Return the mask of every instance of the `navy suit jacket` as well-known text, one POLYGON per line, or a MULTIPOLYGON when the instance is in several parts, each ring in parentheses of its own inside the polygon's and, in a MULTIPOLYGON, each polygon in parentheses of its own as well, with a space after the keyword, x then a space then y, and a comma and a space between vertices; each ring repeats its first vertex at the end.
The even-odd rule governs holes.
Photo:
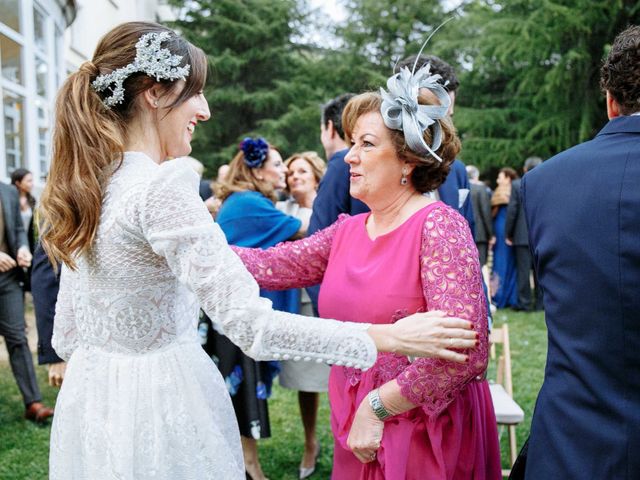
POLYGON ((521 197, 521 180, 517 179, 512 182, 512 189, 507 210, 505 222, 505 237, 512 239, 514 246, 528 246, 528 233, 525 215, 521 197))
POLYGON ((51 344, 54 323, 55 309, 59 287, 59 270, 57 275, 40 243, 38 243, 35 248, 32 264, 31 283, 34 308, 38 333, 38 364, 47 364, 61 362, 62 360, 56 353, 51 344))
POLYGON ((579 145, 552 158, 525 175, 522 182, 522 194, 529 231, 529 238, 540 285, 544 292, 544 307, 548 329, 548 351, 544 382, 540 391, 533 417, 526 470, 526 479, 640 479, 640 116, 626 116, 612 119, 593 140, 579 145))

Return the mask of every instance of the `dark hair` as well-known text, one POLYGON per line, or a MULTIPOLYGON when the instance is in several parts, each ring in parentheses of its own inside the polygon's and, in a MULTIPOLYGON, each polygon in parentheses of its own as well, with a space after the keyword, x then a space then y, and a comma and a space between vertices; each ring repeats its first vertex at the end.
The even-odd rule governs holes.
MULTIPOLYGON (((11 174, 10 178, 11 184, 17 187, 17 183, 23 181, 24 177, 30 174, 32 175, 32 172, 27 169, 23 168, 16 168, 11 174)), ((36 202, 35 198, 31 194, 30 192, 26 192, 25 194, 30 207, 35 209, 36 202)))
POLYGON ((619 105, 621 114, 628 115, 640 111, 640 26, 631 26, 618 35, 615 39, 608 55, 602 66, 600 85, 604 92, 608 92, 619 105))
POLYGON ((325 128, 328 126, 328 121, 330 120, 339 136, 344 140, 345 138, 342 122, 342 113, 349 100, 356 95, 352 93, 346 93, 338 96, 324 104, 321 109, 322 117, 321 121, 325 128))
MULTIPOLYGON (((388 129, 397 155, 400 160, 415 165, 410 180, 414 188, 421 193, 432 191, 439 187, 445 180, 449 172, 450 167, 460 150, 460 143, 455 129, 449 118, 445 116, 440 122, 442 129, 442 144, 436 152, 443 161, 439 161, 430 155, 422 156, 412 151, 407 145, 402 131, 388 129)), ((354 97, 345 107, 342 120, 346 135, 350 139, 357 120, 363 115, 372 112, 379 113, 382 103, 382 96, 377 92, 367 92, 354 97)), ((427 128, 422 136, 427 144, 432 144, 432 136, 431 129, 427 128)), ((426 95, 420 95, 418 99, 419 104, 427 104, 431 103, 426 95)))
MULTIPOLYGON (((416 71, 427 63, 431 64, 431 73, 438 74, 442 77, 442 83, 445 87, 447 91, 454 92, 458 89, 460 84, 458 79, 452 66, 438 57, 433 55, 423 55, 421 54, 416 65, 416 71)), ((416 60, 417 55, 413 55, 406 58, 397 64, 393 72, 396 73, 403 67, 407 67, 411 70, 416 60)))
POLYGON ((43 227, 42 244, 53 263, 60 261, 75 269, 74 255, 80 255, 90 250, 98 228, 103 200, 104 172, 111 164, 122 161, 129 123, 139 107, 138 95, 159 83, 165 88, 163 94, 170 94, 179 85, 177 81, 164 80, 158 81, 142 72, 131 74, 123 83, 125 92, 123 101, 109 109, 103 103, 103 99, 112 93, 108 90, 98 94, 90 84, 101 74, 106 74, 132 63, 136 57, 136 44, 142 36, 148 33, 168 32, 170 37, 162 42, 162 46, 173 54, 182 56, 180 66, 190 64, 190 72, 181 91, 167 109, 175 108, 203 89, 206 80, 207 60, 205 53, 163 25, 149 22, 130 22, 119 25, 103 36, 96 48, 92 61, 86 62, 75 72, 69 76, 58 93, 52 145, 52 159, 49 178, 42 196, 43 227))
POLYGON ((518 174, 517 174, 516 170, 510 167, 504 167, 499 170, 499 173, 503 173, 506 177, 510 178, 512 181, 518 178, 518 174))

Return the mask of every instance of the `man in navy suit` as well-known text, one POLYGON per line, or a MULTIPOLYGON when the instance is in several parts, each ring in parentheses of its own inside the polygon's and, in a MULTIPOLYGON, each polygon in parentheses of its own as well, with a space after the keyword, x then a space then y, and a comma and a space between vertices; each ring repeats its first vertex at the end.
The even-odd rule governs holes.
POLYGON ((601 85, 606 94, 607 113, 610 120, 594 139, 563 152, 526 174, 522 181, 522 191, 534 263, 543 292, 549 343, 545 377, 534 412, 526 466, 526 478, 531 480, 552 479, 640 479, 640 27, 634 26, 617 35, 601 71, 601 85))
MULTIPOLYGON (((504 230, 506 244, 513 247, 515 253, 516 279, 518 294, 518 303, 513 309, 523 311, 538 310, 542 308, 542 302, 539 285, 534 273, 535 298, 532 302, 532 294, 530 282, 530 277, 533 264, 529 246, 528 233, 524 209, 520 195, 521 183, 520 178, 512 181, 512 187, 507 210, 504 230)), ((523 172, 526 173, 542 163, 542 159, 538 157, 528 157, 524 163, 523 172)))

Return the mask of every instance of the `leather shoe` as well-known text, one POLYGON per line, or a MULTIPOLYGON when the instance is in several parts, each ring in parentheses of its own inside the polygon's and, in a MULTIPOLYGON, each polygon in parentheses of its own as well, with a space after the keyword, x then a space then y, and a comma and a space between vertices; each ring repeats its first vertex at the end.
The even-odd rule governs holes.
POLYGON ((42 423, 46 422, 48 418, 52 417, 54 414, 54 410, 51 408, 46 406, 40 402, 33 402, 26 408, 25 413, 25 419, 38 423, 42 423))

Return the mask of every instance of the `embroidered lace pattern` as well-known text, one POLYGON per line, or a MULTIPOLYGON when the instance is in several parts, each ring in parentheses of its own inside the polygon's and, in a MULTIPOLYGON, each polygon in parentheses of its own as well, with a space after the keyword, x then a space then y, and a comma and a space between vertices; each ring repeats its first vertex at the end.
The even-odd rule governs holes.
POLYGON ((452 316, 466 319, 471 321, 479 335, 480 345, 470 352, 468 364, 463 364, 437 359, 421 358, 414 361, 397 379, 402 394, 414 404, 421 405, 427 414, 436 415, 443 411, 467 384, 483 373, 486 368, 488 351, 488 340, 485 297, 482 287, 480 270, 476 248, 464 218, 455 211, 443 207, 435 208, 427 215, 422 238, 421 267, 421 276, 424 295, 429 310, 441 310, 452 316))
POLYGON ((69 361, 66 378, 58 399, 51 440, 50 479, 80 479, 109 478, 128 479, 245 478, 237 424, 223 379, 199 345, 196 328, 200 304, 226 335, 252 357, 263 360, 279 358, 345 364, 367 368, 376 360, 375 346, 365 331, 368 325, 309 318, 271 310, 270 301, 260 298, 257 284, 233 252, 197 194, 197 176, 178 160, 159 165, 141 153, 126 153, 122 167, 113 174, 106 191, 98 233, 90 255, 79 258, 76 272, 63 268, 55 318, 53 345, 59 355, 69 361))
POLYGON ((350 217, 345 214, 339 216, 338 220, 328 227, 306 238, 292 242, 283 242, 271 248, 265 250, 231 246, 238 255, 248 270, 262 288, 273 290, 295 288, 301 288, 321 283, 329 258, 333 238, 340 225, 350 217))

